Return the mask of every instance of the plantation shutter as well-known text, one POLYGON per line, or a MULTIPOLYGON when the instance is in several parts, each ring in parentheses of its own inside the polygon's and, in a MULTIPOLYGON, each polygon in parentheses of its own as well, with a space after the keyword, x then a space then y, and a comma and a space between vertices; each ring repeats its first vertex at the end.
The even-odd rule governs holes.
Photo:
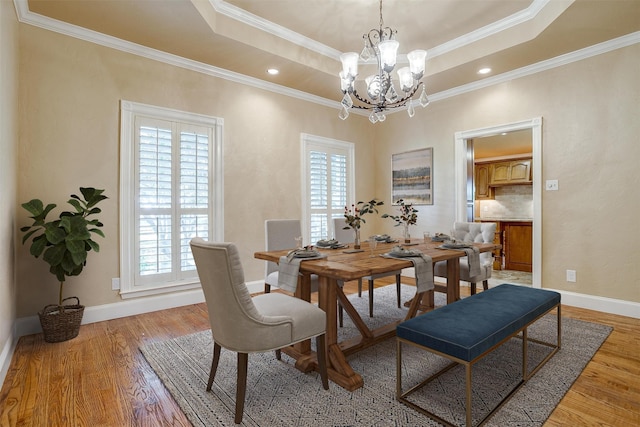
POLYGON ((332 218, 343 216, 345 207, 349 199, 350 189, 353 185, 351 176, 352 160, 352 144, 333 141, 325 144, 316 137, 306 136, 314 140, 306 145, 307 203, 307 214, 309 243, 314 244, 321 239, 332 238, 334 234, 332 218))

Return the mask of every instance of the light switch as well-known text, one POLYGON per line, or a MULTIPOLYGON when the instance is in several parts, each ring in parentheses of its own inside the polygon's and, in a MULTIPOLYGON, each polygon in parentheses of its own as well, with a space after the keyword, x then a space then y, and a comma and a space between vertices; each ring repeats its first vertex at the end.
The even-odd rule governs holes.
POLYGON ((557 191, 558 189, 558 180, 546 180, 546 182, 545 189, 548 191, 557 191))

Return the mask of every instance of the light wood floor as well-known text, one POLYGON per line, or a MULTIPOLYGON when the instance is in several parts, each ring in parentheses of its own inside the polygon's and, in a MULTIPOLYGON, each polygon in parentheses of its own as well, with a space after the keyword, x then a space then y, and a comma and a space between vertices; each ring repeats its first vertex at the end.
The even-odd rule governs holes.
MULTIPOLYGON (((205 304, 199 304, 81 326, 80 336, 64 343, 50 344, 44 342, 41 334, 24 337, 20 339, 0 395, 0 426, 188 426, 189 422, 139 352, 138 347, 144 343, 163 340, 208 329, 208 318, 205 304)), ((547 421, 545 426, 640 426, 640 320, 582 309, 563 306, 563 316, 611 325, 614 330, 547 421)), ((355 293, 355 284, 348 284, 345 291, 355 293)), ((384 280, 378 280, 375 285, 389 284, 384 280)), ((462 287, 462 294, 468 294, 468 288, 462 287)))

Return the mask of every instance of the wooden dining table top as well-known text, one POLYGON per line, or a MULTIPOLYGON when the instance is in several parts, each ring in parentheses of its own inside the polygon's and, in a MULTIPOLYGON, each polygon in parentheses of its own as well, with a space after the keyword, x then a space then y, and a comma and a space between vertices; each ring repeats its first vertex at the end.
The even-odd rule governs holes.
MULTIPOLYGON (((414 267, 410 259, 384 257, 393 247, 399 245, 412 250, 417 250, 430 257, 433 262, 444 261, 465 256, 463 251, 455 249, 440 249, 442 242, 425 242, 421 239, 413 239, 410 244, 400 243, 378 243, 372 257, 368 242, 362 242, 361 252, 354 252, 351 243, 348 248, 334 249, 326 249, 315 246, 312 248, 326 256, 325 258, 304 260, 300 264, 300 271, 304 273, 315 274, 337 280, 348 281, 355 280, 362 277, 414 267)), ((286 250, 264 251, 255 252, 254 258, 278 263, 281 256, 286 256, 291 249, 286 250)), ((492 243, 472 243, 481 252, 487 252, 496 249, 496 245, 492 243)))

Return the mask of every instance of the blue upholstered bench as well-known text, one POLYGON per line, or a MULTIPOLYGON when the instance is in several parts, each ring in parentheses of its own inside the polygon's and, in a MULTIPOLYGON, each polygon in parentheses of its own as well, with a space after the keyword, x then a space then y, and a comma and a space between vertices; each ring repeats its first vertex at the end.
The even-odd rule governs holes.
POLYGON ((397 372, 396 399, 447 426, 452 424, 408 400, 409 395, 457 364, 466 366, 466 426, 472 426, 471 390, 472 366, 478 361, 505 342, 522 332, 523 352, 523 367, 522 380, 492 411, 479 421, 478 425, 483 423, 558 351, 561 343, 560 294, 552 291, 506 284, 502 284, 494 288, 461 300, 400 323, 397 327, 397 372), (405 392, 402 391, 402 343, 413 345, 452 360, 451 364, 405 392), (527 338, 527 326, 557 307, 557 343, 548 343, 527 338), (527 367, 527 341, 537 342, 551 347, 552 351, 529 373, 527 367))

